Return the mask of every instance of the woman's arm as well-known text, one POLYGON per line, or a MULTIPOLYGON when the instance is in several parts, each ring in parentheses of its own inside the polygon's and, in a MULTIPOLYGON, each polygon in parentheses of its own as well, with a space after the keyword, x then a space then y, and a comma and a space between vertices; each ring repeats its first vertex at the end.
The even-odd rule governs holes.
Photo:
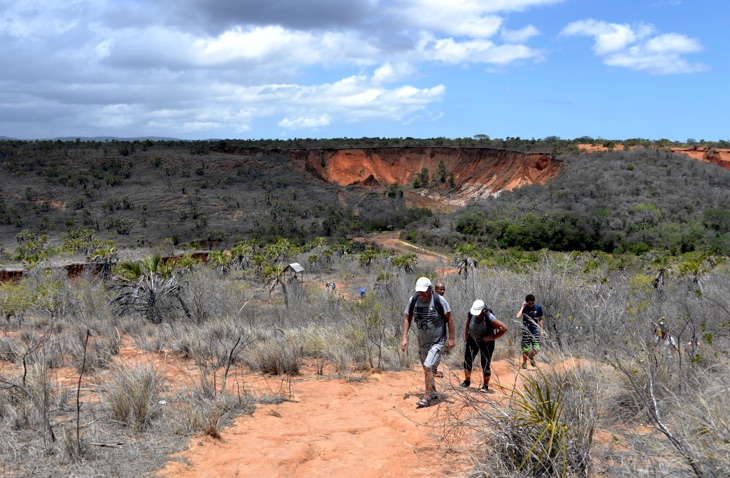
POLYGON ((496 340, 503 336, 507 331, 508 329, 506 325, 497 319, 495 318, 491 324, 493 328, 493 335, 487 337, 484 341, 491 341, 496 340))

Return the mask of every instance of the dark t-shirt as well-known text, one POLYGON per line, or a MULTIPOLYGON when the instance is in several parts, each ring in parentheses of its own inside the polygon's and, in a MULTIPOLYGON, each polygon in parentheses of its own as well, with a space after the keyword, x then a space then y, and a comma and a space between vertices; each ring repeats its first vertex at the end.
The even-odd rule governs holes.
POLYGON ((539 334, 539 321, 543 314, 542 307, 538 304, 533 304, 533 306, 525 306, 523 309, 523 330, 528 331, 533 334, 539 334))

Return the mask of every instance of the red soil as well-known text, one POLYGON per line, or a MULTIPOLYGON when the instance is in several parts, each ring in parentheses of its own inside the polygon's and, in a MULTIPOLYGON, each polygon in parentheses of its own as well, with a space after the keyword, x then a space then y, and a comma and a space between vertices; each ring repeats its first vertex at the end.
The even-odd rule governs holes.
MULTIPOLYGON (((459 445, 436 438, 445 432, 443 425, 449 392, 442 404, 417 410, 416 403, 422 392, 422 372, 416 368, 406 372, 367 372, 363 380, 326 379, 315 374, 312 366, 291 382, 292 400, 276 405, 260 405, 254 414, 237 419, 235 425, 223 431, 221 441, 210 438, 194 439, 189 450, 182 454, 186 463, 170 462, 160 474, 171 477, 222 477, 237 476, 282 477, 296 476, 369 478, 373 476, 412 477, 463 476, 469 467, 466 456, 452 448, 459 445)), ((281 389, 288 390, 287 380, 277 377, 253 377, 249 390, 255 393, 271 393, 281 389)), ((509 364, 499 364, 501 374, 510 375, 509 364)), ((446 379, 440 379, 442 390, 447 391, 446 379)))

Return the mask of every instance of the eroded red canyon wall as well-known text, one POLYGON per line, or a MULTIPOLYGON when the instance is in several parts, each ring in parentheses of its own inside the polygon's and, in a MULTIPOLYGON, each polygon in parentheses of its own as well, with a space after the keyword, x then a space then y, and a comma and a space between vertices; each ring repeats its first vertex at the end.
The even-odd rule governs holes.
MULTIPOLYGON (((423 168, 427 168, 432 176, 436 174, 442 161, 448 175, 453 174, 454 186, 441 194, 442 199, 453 205, 462 205, 470 200, 481 198, 528 184, 543 183, 558 174, 562 164, 544 153, 524 153, 486 148, 455 148, 441 147, 407 148, 395 147, 390 148, 334 149, 311 150, 299 152, 308 170, 323 180, 343 186, 360 185, 385 186, 396 183, 403 185, 412 183, 415 177, 423 168)), ((428 188, 424 188, 423 194, 429 194, 428 188)))

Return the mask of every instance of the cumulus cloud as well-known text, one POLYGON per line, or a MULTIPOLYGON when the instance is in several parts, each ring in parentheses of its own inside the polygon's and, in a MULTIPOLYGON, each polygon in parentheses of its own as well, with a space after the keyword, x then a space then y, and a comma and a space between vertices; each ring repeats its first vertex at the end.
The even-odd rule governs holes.
MULTIPOLYGON (((429 85, 422 71, 430 65, 490 64, 502 67, 526 60, 539 60, 544 53, 526 44, 538 32, 530 25, 507 30, 505 14, 558 3, 563 0, 353 0, 345 2, 326 0, 216 0, 139 0, 119 3, 111 0, 44 0, 43 4, 0 0, 0 34, 4 39, 6 61, 0 79, 9 102, 37 109, 46 129, 58 128, 58 134, 124 134, 187 135, 251 131, 259 120, 269 119, 284 129, 323 128, 338 122, 380 119, 407 123, 440 116, 440 112, 428 110, 444 100, 448 88, 438 80, 429 85)), ((11 132, 24 127, 15 115, 0 116, 0 126, 11 132)))
MULTIPOLYGON (((429 75, 435 69, 482 67, 481 74, 493 67, 501 71, 546 59, 546 50, 529 43, 542 32, 528 22, 520 23, 517 13, 558 4, 566 0, 265 0, 129 0, 45 0, 41 2, 0 1, 0 36, 4 55, 0 78, 0 128, 6 136, 31 137, 53 130, 57 136, 81 135, 217 137, 254 131, 263 121, 284 128, 322 131, 347 121, 382 120, 410 124, 441 118, 440 105, 448 94, 448 82, 429 75)), ((563 34, 594 37, 594 50, 607 64, 651 72, 699 71, 703 66, 689 63, 685 57, 702 49, 699 42, 679 34, 658 34, 650 24, 633 26, 586 20, 568 25, 563 34)))
POLYGON ((605 64, 658 74, 691 73, 707 71, 708 67, 700 63, 690 63, 683 55, 701 52, 703 48, 700 42, 684 35, 674 33, 666 34, 659 34, 653 25, 640 23, 635 25, 610 23, 590 19, 573 22, 566 26, 561 33, 567 36, 588 36, 594 39, 593 52, 602 58, 605 64))

